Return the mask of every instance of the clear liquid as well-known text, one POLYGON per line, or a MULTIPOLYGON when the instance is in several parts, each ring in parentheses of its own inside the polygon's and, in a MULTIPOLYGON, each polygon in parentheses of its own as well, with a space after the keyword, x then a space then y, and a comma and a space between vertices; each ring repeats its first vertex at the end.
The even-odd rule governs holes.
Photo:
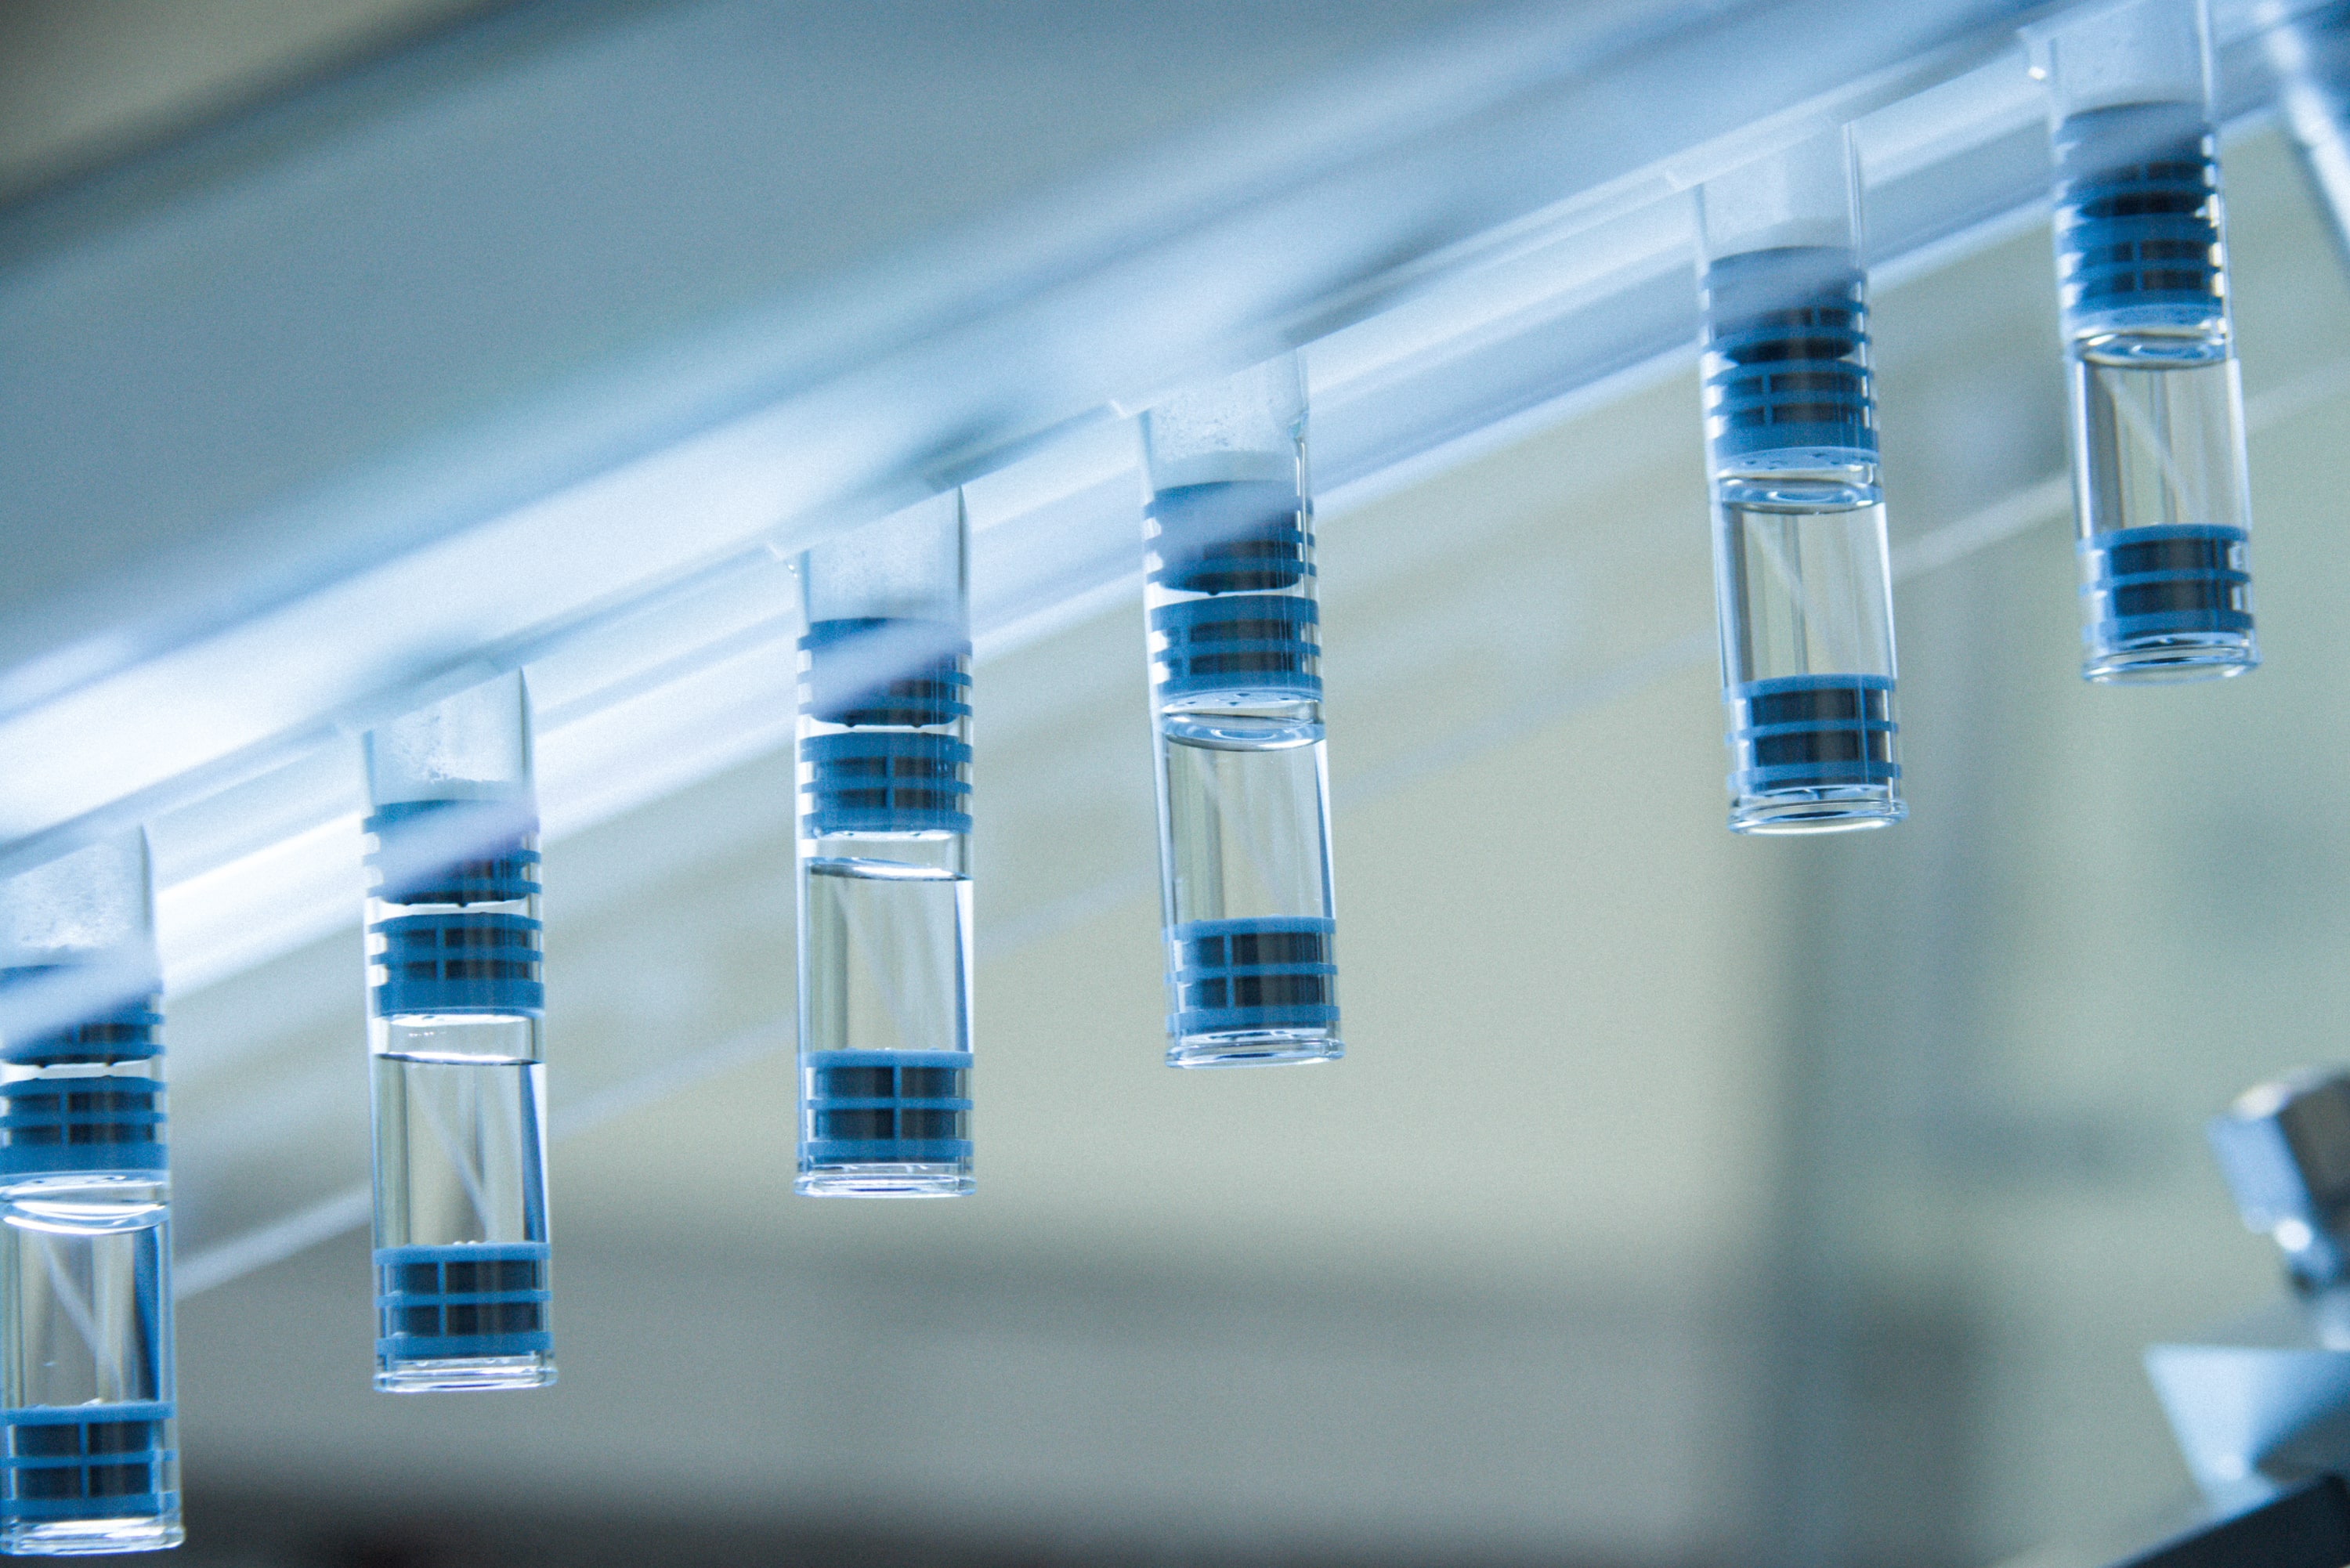
MULTIPOLYGON (((1740 504, 1726 484, 1718 502, 1717 557, 1725 693, 1732 698, 1752 682, 1838 675, 1893 678, 1895 662, 1885 513, 1872 485, 1847 492, 1851 504, 1811 508, 1740 504)), ((1736 832, 1812 833, 1877 827, 1899 820, 1906 813, 1896 780, 1820 784, 1761 783, 1736 773, 1734 761, 1729 825, 1736 832)))
POLYGON ((2078 480, 2082 535, 2169 524, 2197 524, 2246 528, 2249 517, 2240 376, 2233 358, 2178 367, 2122 362, 2081 356, 2073 364, 2073 400, 2081 465, 2078 480))
POLYGON ((505 1063, 536 1063, 543 1057, 543 1023, 537 1017, 490 1014, 412 1014, 374 1021, 375 1054, 422 1061, 505 1063))
MULTIPOLYGON (((967 1093, 972 1033, 969 649, 960 615, 925 627, 890 617, 818 622, 818 575, 810 576, 811 636, 804 641, 799 746, 799 1001, 798 1193, 831 1197, 954 1197, 972 1190, 967 1093), (934 1127, 941 1097, 959 1102, 945 1116, 955 1127, 934 1127), (932 1094, 939 1077, 953 1079, 953 1094, 932 1094), (901 1078, 921 1089, 898 1100, 901 1078)), ((932 572, 943 597, 962 602, 959 539, 953 570, 932 572)), ((823 573, 838 589, 866 580, 836 560, 823 573)))
POLYGON ((160 1292, 166 1272, 167 1199, 159 1183, 109 1183, 105 1187, 60 1185, 0 1199, 6 1293, 13 1325, 6 1372, 6 1403, 9 1408, 159 1399, 168 1386, 168 1309, 160 1292))
POLYGON ((1890 676, 1894 673, 1890 591, 1883 505, 1863 504, 1820 511, 1723 504, 1722 507, 1721 618, 1726 686, 1795 675, 1842 673, 1890 676))
MULTIPOLYGON (((2083 540, 2124 530, 2178 524, 2249 528, 2249 497, 2239 367, 2233 357, 2181 364, 2083 352, 2074 358, 2072 379, 2077 513, 2083 540)), ((2085 677, 2098 680, 2167 680, 2231 676, 2257 667, 2258 645, 2251 631, 2166 632, 2142 637, 2114 638, 2098 626, 2094 598, 2089 598, 2085 677)))
MULTIPOLYGON (((380 1053, 373 1057, 376 1190, 375 1239, 380 1258, 389 1249, 546 1242, 542 1064, 525 1059, 420 1057, 380 1053)), ((378 1387, 395 1392, 538 1386, 556 1380, 552 1352, 402 1357, 385 1350, 379 1355, 378 1387)), ((473 1031, 471 1044, 482 1047, 519 1022, 471 1019, 442 1025, 442 1032, 473 1031)))
MULTIPOLYGON (((1333 919, 1325 732, 1315 703, 1254 714, 1182 712, 1161 715, 1160 741, 1168 883, 1165 893, 1170 1019, 1183 1012, 1177 975, 1183 962, 1178 932, 1196 922, 1280 918, 1333 919)), ((1178 1066, 1287 1064, 1338 1059, 1345 1051, 1335 1025, 1286 1025, 1275 1027, 1173 1031, 1167 1060, 1178 1066)))
POLYGON ((5 1403, 9 1412, 71 1412, 72 1419, 47 1422, 9 1421, 8 1440, 16 1454, 71 1454, 98 1435, 91 1464, 65 1464, 36 1472, 19 1468, 10 1481, 26 1504, 10 1503, 0 1529, 0 1549, 12 1553, 70 1555, 164 1548, 182 1541, 172 1348, 168 1188, 162 1181, 49 1176, 16 1185, 0 1197, 0 1300, 5 1310, 5 1403))
MULTIPOLYGON (((1193 1006, 1184 1002, 1185 950, 1203 940, 1198 922, 1274 922, 1277 928, 1242 940, 1310 940, 1326 961, 1331 939, 1330 856, 1311 503, 1301 406, 1255 400, 1265 389, 1243 378, 1185 405, 1179 399, 1145 420, 1146 465, 1153 489, 1146 517, 1147 627, 1159 743, 1162 900, 1170 1065, 1245 1065, 1334 1060, 1341 1056, 1331 974, 1299 981, 1311 996, 1279 991, 1291 978, 1208 964, 1193 976, 1193 1006), (1235 441, 1238 427, 1260 419, 1260 442, 1235 441), (1302 1012, 1330 1023, 1298 1023, 1302 1012)), ((1206 939, 1216 952, 1228 952, 1226 934, 1206 939)))
POLYGON ((411 819, 390 816, 378 828, 379 893, 368 908, 378 1325, 376 1387, 390 1393, 544 1386, 556 1378, 546 1323, 546 1252, 540 963, 536 836, 509 818, 490 836, 473 808, 445 804, 411 819), (499 1275, 510 1264, 530 1277, 513 1282, 499 1275))
POLYGON ((971 879, 943 869, 879 859, 827 857, 807 862, 806 912, 808 946, 806 1051, 962 1051, 968 1050, 971 979, 967 960, 971 915, 971 879))
MULTIPOLYGON (((863 849, 867 854, 810 856, 803 861, 802 1062, 826 1053, 966 1054, 970 1051, 972 890, 957 839, 861 841, 843 836, 820 841, 822 850, 863 849), (915 855, 933 851, 929 860, 879 858, 881 850, 915 855)), ((811 1196, 954 1196, 972 1189, 970 1159, 818 1162, 806 1158, 805 1148, 795 1189, 811 1196)))
POLYGON ((1330 910, 1325 732, 1320 722, 1185 715, 1162 721, 1162 746, 1172 870, 1170 924, 1261 916, 1328 917, 1330 910))
POLYGON ((445 1060, 380 1054, 373 1060, 376 1151, 380 1178, 377 1193, 378 1247, 546 1241, 542 1103, 544 1067, 527 1061, 445 1060))

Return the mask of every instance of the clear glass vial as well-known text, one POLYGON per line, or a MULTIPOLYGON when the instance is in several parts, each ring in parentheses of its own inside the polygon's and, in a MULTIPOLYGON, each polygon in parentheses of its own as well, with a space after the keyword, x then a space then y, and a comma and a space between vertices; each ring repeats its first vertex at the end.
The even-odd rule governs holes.
POLYGON ((804 555, 799 566, 807 633, 801 639, 797 843, 800 1111, 797 1191, 817 1197, 950 1197, 973 1189, 970 1083, 972 1064, 971 697, 967 526, 960 492, 943 494, 804 555))
POLYGON ((2258 665, 2247 551, 2250 514, 2240 379, 2227 303, 2223 216, 2211 115, 2209 20, 2200 0, 2122 0, 2027 31, 2034 75, 2047 85, 2056 172, 2054 229, 2062 327, 2067 352, 2085 648, 2083 673, 2089 680, 2145 682, 2238 675, 2258 665))
POLYGON ((1144 415, 1146 608, 1158 775, 1170 1066, 1193 1067, 1312 1063, 1340 1058, 1325 732, 1303 372, 1295 354, 1170 399, 1144 415))
POLYGON ((539 863, 526 685, 517 671, 380 727, 367 734, 371 882, 366 924, 374 1123, 374 1256, 378 1320, 376 1387, 398 1393, 534 1387, 555 1382, 546 1187, 539 863))
POLYGON ((6 1444, 0 1490, 0 1550, 12 1554, 77 1555, 169 1548, 182 1541, 175 1412, 168 1162, 160 1003, 146 840, 139 831, 94 844, 0 884, 0 1420, 6 1444))
POLYGON ((1700 192, 1704 416, 1712 507, 1723 691, 1730 725, 1729 826, 1741 833, 1807 833, 1881 826, 1901 819, 1893 621, 1853 154, 1847 132, 1838 128, 1711 181, 1700 192))

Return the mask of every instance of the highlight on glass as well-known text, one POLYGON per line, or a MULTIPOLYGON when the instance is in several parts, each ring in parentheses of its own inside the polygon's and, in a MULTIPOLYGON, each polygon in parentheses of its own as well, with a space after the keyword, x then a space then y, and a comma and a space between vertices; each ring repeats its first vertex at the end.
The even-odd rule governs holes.
POLYGON ((1723 697, 1728 712, 1730 828, 1742 833, 1811 833, 1883 826, 1902 818, 1893 620, 1854 158, 1848 133, 1839 127, 1714 179, 1700 191, 1704 419, 1712 510, 1723 697))
POLYGON ((12 1554, 77 1555, 171 1548, 183 1540, 176 1430, 168 1155, 159 966, 154 941, 147 840, 138 830, 98 842, 0 882, 0 1419, 7 1442, 0 1484, 0 1550, 12 1554))
POLYGON ((1318 610, 1302 366, 1294 353, 1170 399, 1144 414, 1146 611, 1158 782, 1170 1065, 1190 1067, 1315 1063, 1341 1057, 1318 610))
POLYGON ((539 859, 527 689, 518 671, 458 694, 369 732, 365 744, 372 841, 366 931, 374 1138, 374 1260, 378 1320, 376 1387, 396 1393, 525 1388, 555 1382, 546 1180, 539 859))
POLYGON ((800 707, 796 760, 800 1111, 797 1191, 823 1197, 947 1197, 970 1193, 974 1183, 972 1103, 971 660, 967 524, 960 492, 943 494, 806 553, 799 565, 806 631, 800 643, 800 707))
POLYGON ((2198 0, 2126 0, 2027 31, 2034 75, 2046 84, 2056 171, 2054 229, 2061 316, 2067 361, 2086 679, 2096 681, 2165 681, 2238 675, 2258 665, 2248 556, 2250 513, 2241 386, 2227 297, 2223 215, 2210 103, 2209 16, 2198 0))

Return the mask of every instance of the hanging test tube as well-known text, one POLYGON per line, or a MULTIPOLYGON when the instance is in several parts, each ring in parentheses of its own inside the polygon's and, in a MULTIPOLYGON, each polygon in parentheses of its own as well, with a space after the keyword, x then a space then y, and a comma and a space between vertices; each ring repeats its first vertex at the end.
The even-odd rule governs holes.
POLYGON ((1704 412, 1713 515, 1719 628, 1731 763, 1729 826, 1737 832, 1792 834, 1885 826, 1905 815, 1898 759, 1893 622, 1853 155, 1848 134, 1839 128, 1711 181, 1700 191, 1704 412))
POLYGON ((1187 1067, 1310 1063, 1340 1058, 1326 753, 1302 365, 1294 354, 1169 400, 1144 415, 1146 609, 1155 727, 1170 1065, 1187 1067))
POLYGON ((2028 31, 2034 76, 2047 83, 2056 173, 2054 227, 2062 327, 2067 353, 2086 679, 2098 681, 2173 680, 2234 675, 2257 666, 2248 557, 2249 502, 2241 388, 2226 295, 2223 217, 2210 103, 2210 62, 2207 13, 2198 0, 2127 0, 2028 31))
POLYGON ((970 1083, 972 1066, 971 697, 967 527, 960 492, 943 494, 804 555, 800 566, 806 632, 801 644, 797 840, 800 1135, 796 1190, 816 1197, 949 1197, 973 1189, 970 1083))
POLYGON ((369 731, 365 746, 373 843, 366 926, 374 1126, 374 1252, 378 1324, 376 1387, 393 1393, 543 1386, 556 1378, 549 1320, 551 1256, 546 1207, 539 859, 527 691, 517 671, 369 731))
POLYGON ((0 1421, 5 1428, 5 1491, 0 1493, 0 1550, 14 1554, 72 1555, 170 1548, 182 1541, 175 1416, 168 1164, 160 1000, 145 836, 135 829, 0 882, 0 1421))

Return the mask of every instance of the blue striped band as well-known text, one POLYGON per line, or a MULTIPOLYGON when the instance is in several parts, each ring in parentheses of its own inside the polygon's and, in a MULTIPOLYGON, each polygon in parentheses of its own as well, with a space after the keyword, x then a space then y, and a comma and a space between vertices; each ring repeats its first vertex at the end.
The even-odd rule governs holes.
POLYGON ((503 1357, 550 1352, 553 1343, 548 1325, 550 1247, 546 1243, 476 1243, 377 1249, 374 1256, 378 1284, 379 1359, 386 1365, 407 1361, 503 1357))
POLYGON ((159 1400, 0 1409, 5 1433, 5 1483, 0 1485, 0 1516, 13 1522, 146 1518, 167 1513, 178 1506, 173 1449, 166 1441, 175 1405, 159 1400))

